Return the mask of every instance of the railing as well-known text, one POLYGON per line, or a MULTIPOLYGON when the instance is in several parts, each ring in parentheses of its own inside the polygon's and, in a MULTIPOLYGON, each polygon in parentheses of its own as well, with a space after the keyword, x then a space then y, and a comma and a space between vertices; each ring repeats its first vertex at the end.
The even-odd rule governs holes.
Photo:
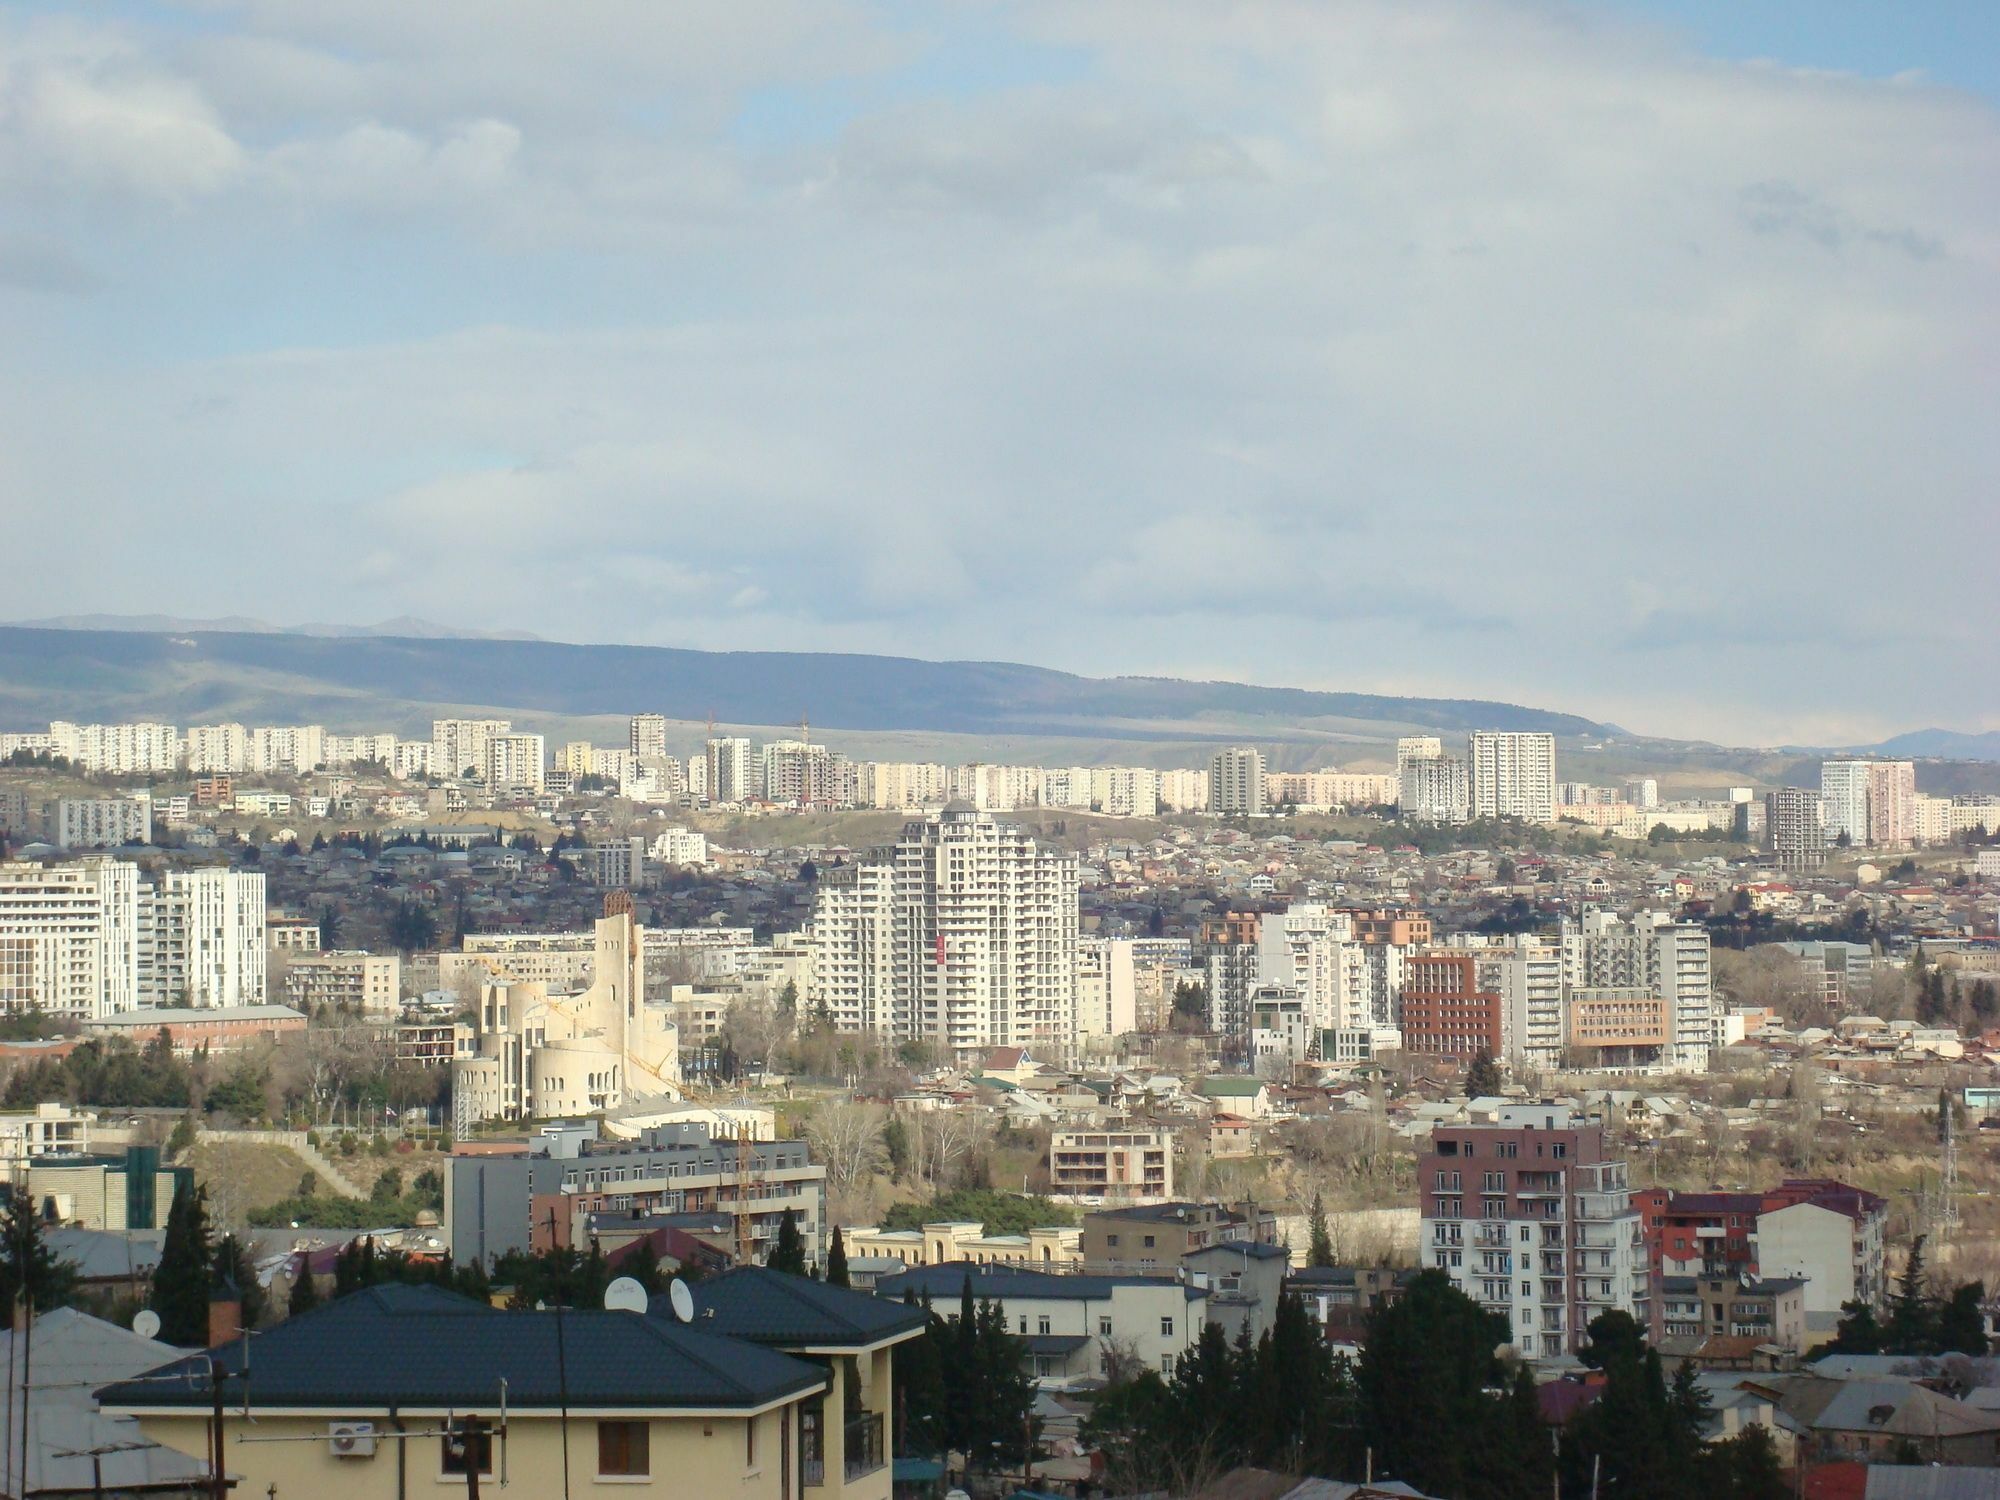
POLYGON ((844 1481, 849 1482, 884 1467, 887 1461, 882 1414, 871 1413, 848 1419, 843 1430, 844 1481))

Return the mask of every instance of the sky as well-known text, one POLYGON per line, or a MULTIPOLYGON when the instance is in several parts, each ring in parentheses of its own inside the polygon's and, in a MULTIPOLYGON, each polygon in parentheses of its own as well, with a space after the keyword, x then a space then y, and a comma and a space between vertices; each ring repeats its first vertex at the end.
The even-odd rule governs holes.
POLYGON ((1586 714, 1645 733, 1755 744, 1857 742, 1912 728, 2000 729, 1994 579, 2000 572, 2000 5, 1864 0, 1092 0, 1086 4, 785 0, 189 0, 183 3, 0 4, 0 616, 149 612, 361 623, 399 615, 568 640, 1017 660, 1060 668, 1503 699, 1586 714))

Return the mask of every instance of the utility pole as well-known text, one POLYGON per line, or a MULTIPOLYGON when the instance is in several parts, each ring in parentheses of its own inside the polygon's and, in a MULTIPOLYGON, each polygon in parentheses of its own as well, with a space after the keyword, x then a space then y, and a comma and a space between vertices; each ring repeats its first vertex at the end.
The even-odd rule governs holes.
POLYGON ((212 1500, 226 1500, 228 1487, 224 1466, 224 1428, 223 1375, 220 1360, 212 1355, 208 1358, 212 1401, 210 1431, 210 1484, 212 1500))

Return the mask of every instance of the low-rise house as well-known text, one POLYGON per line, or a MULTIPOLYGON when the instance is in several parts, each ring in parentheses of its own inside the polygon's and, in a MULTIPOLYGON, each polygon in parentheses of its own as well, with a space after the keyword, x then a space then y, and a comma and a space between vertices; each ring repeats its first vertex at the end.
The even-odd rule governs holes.
POLYGON ((1106 1376, 1118 1361, 1132 1361, 1168 1376, 1197 1341, 1206 1315, 1207 1291, 1172 1276, 1054 1275, 1038 1272, 950 1263, 918 1268, 876 1281, 876 1295, 900 1299, 910 1293, 929 1298, 935 1312, 955 1319, 968 1285, 974 1300, 998 1303, 1010 1329, 1027 1341, 1032 1374, 1040 1382, 1056 1385, 1106 1376))
MULTIPOLYGON (((576 1485, 615 1484, 631 1496, 733 1495, 758 1500, 791 1500, 804 1486, 803 1414, 834 1386, 829 1368, 748 1341, 634 1311, 505 1312, 433 1287, 374 1287, 281 1323, 250 1342, 237 1337, 98 1392, 103 1410, 135 1419, 147 1438, 196 1458, 208 1453, 219 1378, 223 1451, 239 1494, 336 1495, 362 1500, 463 1483, 468 1472, 531 1495, 558 1495, 576 1485)), ((887 1500, 886 1471, 879 1482, 839 1490, 840 1500, 887 1500)))
POLYGON ((1896 1462, 1901 1455, 1928 1464, 1985 1466, 2000 1462, 2000 1413, 1984 1411, 1909 1380, 1862 1379, 1837 1381, 1802 1375, 1784 1381, 1779 1392, 1780 1410, 1809 1431, 1812 1451, 1820 1459, 1850 1458, 1873 1462, 1896 1462))
POLYGON ((1277 1241, 1276 1216, 1259 1212, 1253 1217, 1218 1204, 1177 1201, 1095 1211, 1085 1214, 1082 1229, 1082 1261, 1093 1272, 1115 1274, 1173 1274, 1188 1254, 1219 1244, 1241 1241, 1271 1244, 1277 1241))

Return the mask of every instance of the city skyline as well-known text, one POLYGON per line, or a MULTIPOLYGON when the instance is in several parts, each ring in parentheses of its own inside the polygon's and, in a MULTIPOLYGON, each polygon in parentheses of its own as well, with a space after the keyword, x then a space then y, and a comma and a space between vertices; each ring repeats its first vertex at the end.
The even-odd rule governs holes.
POLYGON ((12 437, 0 466, 18 546, 43 562, 12 589, 15 616, 180 609, 345 621, 414 614, 471 628, 685 645, 1023 659, 1059 668, 1548 702, 1649 732, 1749 743, 1857 744, 1925 725, 1995 729, 1976 600, 1994 535, 1992 403, 1994 84, 1936 7, 1787 23, 1774 6, 1442 4, 1419 11, 1369 0, 1343 7, 976 9, 935 17, 869 8, 647 11, 557 26, 531 5, 464 14, 359 5, 8 7, 0 198, 15 225, 0 244, 0 332, 20 354, 0 391, 12 437), (86 555, 72 544, 79 510, 123 544, 86 555))

